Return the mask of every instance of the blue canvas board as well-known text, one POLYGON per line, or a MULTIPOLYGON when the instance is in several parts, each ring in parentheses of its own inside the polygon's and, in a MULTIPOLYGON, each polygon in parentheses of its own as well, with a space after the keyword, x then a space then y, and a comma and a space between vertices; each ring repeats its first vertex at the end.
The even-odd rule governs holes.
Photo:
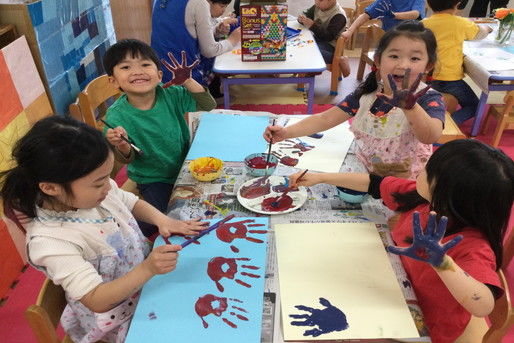
MULTIPOLYGON (((167 274, 155 276, 144 285, 125 343, 153 342, 196 343, 214 342, 232 343, 260 343, 263 303, 264 282, 266 267, 266 259, 268 218, 263 217, 255 218, 235 218, 211 233, 204 236, 199 240, 200 244, 189 244, 179 254, 177 269, 167 274), (219 279, 222 292, 207 273, 208 266, 221 257, 228 259, 239 259, 231 262, 237 265, 233 280, 227 277, 219 279), (229 243, 218 239, 219 234, 235 228, 245 228, 249 231, 241 235, 250 239, 235 239, 229 243), (205 299, 212 300, 211 307, 222 307, 225 301, 228 307, 217 315, 213 313, 201 317, 198 313, 203 308, 199 304, 205 304, 205 299), (231 247, 236 247, 239 251, 235 253, 231 247)), ((174 236, 171 240, 175 245, 182 243, 186 239, 174 236)), ((228 273, 230 264, 225 264, 218 269, 228 273)), ((160 236, 155 242, 155 246, 165 244, 160 236)))
POLYGON ((205 113, 201 116, 201 120, 192 144, 186 159, 195 159, 199 157, 210 156, 218 158, 224 161, 243 161, 245 157, 253 153, 262 152, 266 150, 267 144, 262 135, 269 122, 268 116, 246 116, 205 113))

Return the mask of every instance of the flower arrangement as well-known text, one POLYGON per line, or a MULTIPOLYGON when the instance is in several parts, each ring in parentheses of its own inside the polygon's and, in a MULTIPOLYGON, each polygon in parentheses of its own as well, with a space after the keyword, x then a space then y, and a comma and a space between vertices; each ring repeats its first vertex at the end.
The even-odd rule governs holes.
POLYGON ((509 44, 510 37, 514 27, 514 9, 503 8, 499 8, 494 11, 494 18, 499 20, 499 26, 497 34, 495 38, 496 42, 501 45, 509 44))

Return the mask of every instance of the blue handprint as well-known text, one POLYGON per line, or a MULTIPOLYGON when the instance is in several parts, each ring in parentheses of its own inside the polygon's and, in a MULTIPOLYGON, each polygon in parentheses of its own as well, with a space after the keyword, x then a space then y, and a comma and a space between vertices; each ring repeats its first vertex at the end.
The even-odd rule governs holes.
POLYGON ((349 326, 344 313, 336 307, 332 305, 326 298, 320 298, 319 303, 326 307, 323 309, 316 309, 301 305, 294 306, 299 310, 310 312, 310 314, 290 314, 289 317, 297 319, 306 319, 303 321, 292 321, 290 325, 301 326, 317 326, 317 328, 306 330, 303 335, 316 337, 328 333, 335 331, 341 331, 347 329, 349 326))
POLYGON ((433 267, 440 267, 442 263, 447 251, 459 243, 463 239, 462 235, 457 236, 445 244, 439 243, 445 234, 448 218, 443 216, 436 224, 436 212, 430 212, 425 234, 423 233, 420 221, 419 212, 415 212, 413 215, 413 231, 414 233, 413 242, 411 246, 407 248, 402 248, 394 246, 388 246, 387 250, 392 253, 399 255, 404 255, 417 260, 430 263, 433 267))
POLYGON ((424 88, 416 93, 416 91, 420 83, 424 73, 419 73, 417 77, 411 86, 408 85, 410 78, 411 69, 407 68, 403 77, 402 85, 402 89, 398 89, 395 81, 393 75, 388 74, 388 78, 389 84, 393 93, 392 97, 387 96, 380 93, 376 96, 389 104, 403 109, 412 109, 415 105, 417 100, 429 90, 431 86, 428 85, 424 88))

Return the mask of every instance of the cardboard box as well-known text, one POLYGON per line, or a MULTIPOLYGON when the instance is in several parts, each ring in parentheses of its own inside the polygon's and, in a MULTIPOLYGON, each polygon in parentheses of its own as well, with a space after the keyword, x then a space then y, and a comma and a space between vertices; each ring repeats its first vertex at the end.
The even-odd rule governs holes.
POLYGON ((287 5, 276 2, 252 1, 250 3, 241 6, 241 31, 242 61, 284 61, 286 58, 286 46, 287 14, 287 5))

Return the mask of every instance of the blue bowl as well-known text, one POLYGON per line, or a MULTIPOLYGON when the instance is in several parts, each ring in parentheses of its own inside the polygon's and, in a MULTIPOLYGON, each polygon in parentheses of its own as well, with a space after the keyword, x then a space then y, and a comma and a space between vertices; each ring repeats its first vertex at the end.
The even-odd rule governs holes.
POLYGON ((362 203, 364 200, 367 193, 368 192, 362 192, 349 189, 341 187, 337 187, 338 191, 338 196, 343 200, 346 202, 351 203, 362 203))
MULTIPOLYGON (((258 177, 266 175, 266 168, 265 170, 266 161, 268 154, 266 153, 255 153, 247 156, 244 160, 245 166, 247 171, 249 175, 258 177)), ((268 168, 267 175, 272 175, 274 172, 279 162, 278 158, 271 154, 269 162, 271 164, 268 168)))

